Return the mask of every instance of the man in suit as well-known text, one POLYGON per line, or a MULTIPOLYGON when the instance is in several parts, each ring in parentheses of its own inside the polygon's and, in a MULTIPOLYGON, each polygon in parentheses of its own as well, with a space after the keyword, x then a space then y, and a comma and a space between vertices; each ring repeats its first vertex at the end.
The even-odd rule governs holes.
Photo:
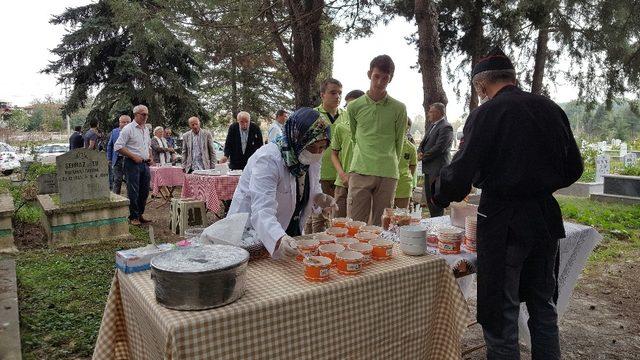
POLYGON ((182 157, 183 168, 185 172, 190 173, 195 170, 215 169, 216 159, 215 147, 213 141, 213 137, 209 131, 200 128, 200 122, 199 118, 194 116, 188 119, 188 123, 191 130, 182 135, 183 144, 182 157))
POLYGON ((234 170, 243 170, 246 165, 249 158, 253 155, 255 151, 263 145, 263 140, 261 131, 258 125, 251 122, 249 113, 242 111, 237 114, 237 122, 231 125, 228 130, 224 148, 224 155, 220 162, 223 163, 229 161, 229 169, 234 170))
MULTIPOLYGON (((446 109, 444 104, 440 103, 433 103, 429 108, 427 116, 430 124, 422 141, 418 149, 418 159, 422 161, 422 169, 424 176, 423 199, 429 199, 432 197, 431 190, 431 184, 440 173, 441 168, 449 164, 451 160, 450 150, 452 145, 453 135, 453 128, 446 118, 446 109)), ((427 202, 431 217, 443 216, 445 210, 430 202, 427 202)))

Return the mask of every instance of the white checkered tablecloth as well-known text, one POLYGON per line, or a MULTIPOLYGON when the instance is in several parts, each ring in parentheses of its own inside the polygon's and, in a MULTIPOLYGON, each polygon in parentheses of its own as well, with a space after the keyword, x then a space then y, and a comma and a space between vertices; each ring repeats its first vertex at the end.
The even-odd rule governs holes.
POLYGON ((153 284, 149 271, 126 275, 118 271, 113 281, 92 359, 366 359, 460 359, 460 339, 469 321, 467 305, 446 262, 435 256, 411 257, 399 254, 396 250, 392 260, 373 263, 357 276, 342 276, 332 271, 332 278, 327 283, 310 283, 303 279, 303 265, 290 259, 280 260, 265 259, 250 263, 247 272, 247 287, 245 295, 235 303, 216 309, 201 311, 177 311, 164 308, 156 303, 153 284))
POLYGON ((162 186, 172 187, 177 186, 181 186, 184 181, 184 172, 181 167, 169 166, 151 166, 150 170, 152 193, 155 197, 159 195, 159 188, 162 186))
POLYGON ((219 213, 222 200, 231 200, 239 181, 240 176, 214 175, 207 175, 185 174, 181 197, 184 198, 195 198, 204 201, 207 208, 214 213, 219 213))

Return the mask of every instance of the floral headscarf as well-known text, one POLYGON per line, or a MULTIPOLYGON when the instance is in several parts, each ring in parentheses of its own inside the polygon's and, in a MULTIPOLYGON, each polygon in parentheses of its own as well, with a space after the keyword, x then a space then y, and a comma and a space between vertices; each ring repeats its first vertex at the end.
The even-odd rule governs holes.
POLYGON ((275 143, 279 148, 284 161, 291 174, 297 177, 301 177, 305 175, 308 170, 309 166, 300 163, 298 159, 299 154, 308 146, 318 141, 325 140, 329 143, 329 124, 321 117, 319 112, 311 108, 303 107, 294 112, 288 119, 285 124, 283 133, 275 139, 275 143))

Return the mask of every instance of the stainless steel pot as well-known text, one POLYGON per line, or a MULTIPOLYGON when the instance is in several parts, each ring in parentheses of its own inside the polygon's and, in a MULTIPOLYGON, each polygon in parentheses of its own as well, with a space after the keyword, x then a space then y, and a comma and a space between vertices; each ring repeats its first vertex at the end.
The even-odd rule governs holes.
POLYGON ((158 303, 168 308, 179 310, 200 310, 213 308, 229 304, 240 298, 244 294, 246 281, 245 276, 250 253, 245 250, 237 247, 225 245, 205 245, 197 247, 188 247, 174 250, 158 255, 151 260, 151 275, 155 282, 155 292, 158 303))

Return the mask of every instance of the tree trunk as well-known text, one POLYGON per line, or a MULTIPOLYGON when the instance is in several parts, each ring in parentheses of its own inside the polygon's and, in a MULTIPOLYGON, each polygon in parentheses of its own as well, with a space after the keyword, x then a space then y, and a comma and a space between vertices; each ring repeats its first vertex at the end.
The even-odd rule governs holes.
POLYGON ((321 57, 322 30, 320 26, 324 7, 324 0, 286 0, 281 3, 287 12, 285 22, 290 24, 291 39, 284 41, 282 37, 283 31, 277 27, 282 22, 280 18, 276 19, 271 0, 265 0, 265 15, 271 29, 271 36, 282 59, 286 65, 293 79, 293 84, 296 108, 304 106, 314 106, 312 96, 312 89, 320 69, 321 57))
MULTIPOLYGON (((471 65, 471 72, 474 67, 484 55, 483 52, 483 39, 484 35, 483 28, 482 16, 484 4, 483 0, 476 0, 474 3, 473 11, 471 15, 472 19, 471 33, 473 37, 472 40, 471 65)), ((478 105, 478 95, 472 83, 471 84, 471 88, 469 106, 470 111, 474 110, 478 105)))
POLYGON ((548 56, 548 49, 549 27, 547 22, 540 27, 538 35, 533 75, 531 91, 534 94, 541 94, 543 87, 544 70, 548 56))
POLYGON ((239 104, 237 84, 238 80, 237 79, 237 65, 235 55, 231 59, 231 105, 232 115, 234 119, 235 119, 239 111, 239 104))
MULTIPOLYGON (((415 0, 415 16, 418 29, 418 60, 420 71, 422 75, 423 91, 423 106, 425 113, 425 119, 430 105, 436 102, 440 102, 446 105, 448 101, 442 83, 442 79, 441 62, 442 54, 439 41, 438 20, 438 14, 434 0, 415 0)), ((428 124, 429 123, 425 123, 425 131, 428 124)))

